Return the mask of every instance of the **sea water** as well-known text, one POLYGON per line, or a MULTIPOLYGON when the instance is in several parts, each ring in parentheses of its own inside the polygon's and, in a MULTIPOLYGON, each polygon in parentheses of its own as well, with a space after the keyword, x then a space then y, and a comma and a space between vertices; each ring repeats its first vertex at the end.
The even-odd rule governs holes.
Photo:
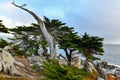
POLYGON ((120 44, 104 44, 103 49, 104 47, 104 53, 103 54, 105 55, 101 56, 100 57, 102 61, 107 61, 108 63, 120 66, 120 44))
MULTIPOLYGON (((101 58, 101 61, 106 61, 110 64, 113 64, 117 66, 120 66, 120 44, 104 44, 103 48, 104 50, 104 52, 102 56, 97 56, 101 58)), ((57 53, 64 55, 65 55, 65 52, 61 49, 62 50, 58 49, 57 51, 59 51, 57 53)), ((84 56, 80 57, 80 58, 84 58, 82 57, 84 56)), ((80 56, 81 56, 81 55, 80 54, 80 56)))

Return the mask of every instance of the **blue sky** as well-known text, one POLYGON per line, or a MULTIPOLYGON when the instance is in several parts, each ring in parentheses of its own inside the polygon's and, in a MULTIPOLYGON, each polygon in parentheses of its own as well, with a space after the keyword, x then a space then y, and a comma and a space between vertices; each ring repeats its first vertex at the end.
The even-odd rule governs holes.
MULTIPOLYGON (((89 33, 90 35, 99 36, 105 38, 103 43, 120 44, 120 0, 14 0, 16 4, 22 5, 23 3, 27 4, 26 8, 33 11, 37 14, 39 15, 39 17, 43 18, 43 16, 46 16, 51 19, 58 19, 66 23, 66 25, 73 27, 74 27, 77 32, 79 32, 79 35, 84 33, 85 32, 89 33)), ((0 19, 2 19, 7 27, 14 27, 20 25, 28 25, 31 23, 36 22, 31 15, 11 5, 12 0, 0 0, 0 19)))

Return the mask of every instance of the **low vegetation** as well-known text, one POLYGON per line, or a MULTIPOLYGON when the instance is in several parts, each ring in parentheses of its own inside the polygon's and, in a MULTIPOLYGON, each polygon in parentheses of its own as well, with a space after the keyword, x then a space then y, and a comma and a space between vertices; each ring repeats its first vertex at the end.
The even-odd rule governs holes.
POLYGON ((45 76, 45 78, 43 79, 48 80, 55 80, 53 79, 62 80, 82 80, 84 79, 80 76, 87 75, 88 75, 88 72, 84 69, 79 69, 75 67, 68 66, 64 65, 61 65, 57 62, 59 61, 52 61, 48 62, 45 62, 43 66, 43 71, 42 71, 45 76))

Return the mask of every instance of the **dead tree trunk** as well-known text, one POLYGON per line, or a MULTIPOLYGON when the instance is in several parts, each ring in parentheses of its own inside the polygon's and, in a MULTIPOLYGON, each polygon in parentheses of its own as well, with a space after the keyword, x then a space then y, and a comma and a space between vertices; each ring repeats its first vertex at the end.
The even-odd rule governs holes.
POLYGON ((12 57, 11 53, 10 53, 12 48, 10 46, 6 46, 5 49, 4 47, 2 53, 0 53, 0 72, 3 72, 7 74, 14 75, 19 75, 20 76, 21 75, 17 69, 16 70, 15 64, 20 66, 24 67, 24 65, 20 63, 15 61, 16 60, 12 57))
POLYGON ((51 60, 52 59, 56 59, 56 53, 55 42, 54 38, 50 35, 46 29, 44 22, 33 12, 25 8, 22 7, 24 6, 20 6, 18 5, 13 2, 12 4, 17 7, 27 12, 34 17, 34 18, 38 23, 43 34, 48 44, 50 51, 51 60))

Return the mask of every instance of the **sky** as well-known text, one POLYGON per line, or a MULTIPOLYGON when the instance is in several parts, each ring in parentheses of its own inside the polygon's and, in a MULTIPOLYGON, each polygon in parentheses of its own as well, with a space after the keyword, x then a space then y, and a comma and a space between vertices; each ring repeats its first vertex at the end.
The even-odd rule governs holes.
MULTIPOLYGON (((16 4, 20 5, 25 4, 27 4, 28 5, 24 7, 34 12, 41 18, 43 18, 43 16, 46 16, 51 19, 58 19, 66 23, 67 26, 74 27, 75 31, 77 31, 79 35, 83 34, 86 32, 92 36, 98 36, 104 38, 104 43, 107 44, 120 44, 120 0, 14 0, 16 4)), ((29 25, 32 23, 36 22, 33 17, 24 11, 22 10, 17 8, 11 4, 14 1, 10 0, 0 0, 0 19, 3 20, 3 24, 10 28, 10 27, 14 27, 22 25, 29 25)), ((0 37, 2 36, 7 37, 8 35, 7 36, 3 35, 0 35, 0 37)))

